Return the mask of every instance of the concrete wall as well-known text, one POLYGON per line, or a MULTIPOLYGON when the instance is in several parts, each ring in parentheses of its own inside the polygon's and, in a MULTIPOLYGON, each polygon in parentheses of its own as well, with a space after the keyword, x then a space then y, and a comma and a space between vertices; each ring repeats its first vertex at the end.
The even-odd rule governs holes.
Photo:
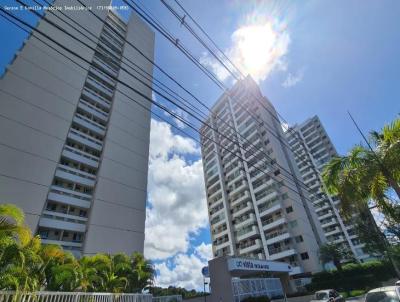
MULTIPOLYGON (((0 82, 0 203, 12 203, 22 208, 26 214, 26 221, 34 233, 37 229, 38 221, 45 204, 46 199, 87 73, 38 40, 36 32, 26 41, 0 82)), ((128 253, 135 251, 143 252, 150 124, 150 113, 117 91, 115 95, 97 182, 84 248, 84 253, 90 254, 100 252, 114 253, 121 251, 128 253)), ((127 40, 136 45, 152 59, 154 50, 154 34, 137 16, 133 14, 128 25, 127 40)), ((92 61, 93 52, 43 20, 39 22, 38 28, 87 60, 92 61)), ((99 37, 102 29, 102 23, 88 12, 64 11, 73 19, 99 37)), ((124 55, 152 74, 152 65, 143 59, 132 47, 125 44, 124 55)), ((140 84, 122 70, 118 77, 151 98, 151 89, 140 84)), ((48 18, 60 25, 75 36, 94 47, 93 43, 49 13, 48 18)), ((151 104, 118 83, 118 88, 150 109, 151 104)), ((58 0, 53 5, 81 5, 77 0, 58 0)), ((88 68, 87 64, 50 42, 61 52, 79 62, 84 68, 88 68)), ((107 10, 96 10, 95 13, 105 20, 107 10)), ((97 0, 96 5, 109 5, 111 0, 97 0)))
MULTIPOLYGON (((0 81, 0 203, 14 203, 25 211, 27 224, 35 231, 60 155, 85 78, 86 73, 56 52, 41 42, 36 37, 40 37, 67 56, 73 57, 64 50, 37 33, 33 33, 25 42, 22 48, 18 51, 14 60, 0 81)), ((78 43, 61 31, 44 21, 40 21, 37 28, 88 60, 92 58, 93 52, 78 43)), ((89 12, 69 13, 71 18, 88 28, 96 35, 100 34, 101 28, 97 27, 88 16, 89 12)), ((49 13, 48 18, 60 25, 80 39, 85 39, 82 35, 68 27, 49 13)), ((54 5, 78 5, 77 0, 57 0, 54 5)), ((100 0, 99 5, 107 5, 110 0, 100 0)), ((105 11, 98 13, 105 18, 105 11)), ((86 63, 80 62, 83 66, 87 67, 86 63)))
MULTIPOLYGON (((145 108, 150 109, 152 103, 122 84, 118 83, 114 99, 101 165, 99 171, 94 200, 92 207, 84 250, 85 255, 101 251, 109 253, 124 252, 129 254, 135 251, 143 252, 147 185, 147 177, 150 125, 150 112, 145 108), (144 108, 137 104, 133 101, 139 102, 144 108)), ((151 59, 153 58, 154 46, 154 33, 133 13, 128 24, 127 40, 137 47, 151 59)), ((125 43, 123 55, 152 75, 152 65, 148 62, 129 44, 125 43)), ((129 85, 151 99, 151 89, 142 84, 125 71, 120 69, 119 80, 129 85)), ((121 67, 135 75, 137 74, 123 63, 121 67)))

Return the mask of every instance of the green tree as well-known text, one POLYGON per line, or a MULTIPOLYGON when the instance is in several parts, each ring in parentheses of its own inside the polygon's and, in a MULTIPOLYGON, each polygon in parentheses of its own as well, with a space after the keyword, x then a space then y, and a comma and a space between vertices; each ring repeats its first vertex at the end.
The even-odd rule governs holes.
POLYGON ((94 267, 97 271, 100 277, 98 281, 99 283, 95 282, 94 288, 96 291, 105 292, 120 293, 124 292, 127 287, 128 283, 128 279, 124 276, 122 276, 122 272, 121 263, 112 261, 114 260, 113 256, 106 254, 97 254, 92 257, 94 267))
POLYGON ((338 271, 342 271, 342 261, 343 259, 352 260, 353 258, 352 254, 351 253, 348 249, 342 247, 336 244, 328 243, 326 243, 320 247, 319 255, 320 261, 324 264, 331 262, 333 262, 334 266, 336 267, 338 271))
POLYGON ((9 239, 14 238, 24 244, 28 243, 32 239, 31 233, 28 227, 24 223, 25 217, 23 211, 14 205, 10 204, 0 204, 0 240, 5 239, 5 240, 9 239))
POLYGON ((136 252, 131 255, 131 264, 132 272, 129 276, 129 288, 130 292, 140 292, 148 288, 153 285, 154 281, 155 270, 151 262, 151 261, 145 259, 141 253, 136 252))
POLYGON ((23 245, 14 240, 3 240, 1 246, 0 271, 0 289, 5 290, 14 290, 19 292, 36 291, 40 289, 40 280, 44 279, 42 269, 43 262, 38 253, 40 249, 40 237, 34 237, 23 245))
POLYGON ((360 145, 353 147, 347 156, 337 157, 333 158, 325 167, 322 176, 328 192, 339 196, 344 213, 350 214, 357 208, 367 205, 371 199, 375 201, 377 207, 383 214, 396 223, 400 223, 400 212, 398 202, 400 198, 400 119, 396 119, 393 123, 384 127, 381 132, 371 132, 370 139, 373 150, 360 145), (398 200, 394 202, 391 196, 393 191, 397 196, 398 200))

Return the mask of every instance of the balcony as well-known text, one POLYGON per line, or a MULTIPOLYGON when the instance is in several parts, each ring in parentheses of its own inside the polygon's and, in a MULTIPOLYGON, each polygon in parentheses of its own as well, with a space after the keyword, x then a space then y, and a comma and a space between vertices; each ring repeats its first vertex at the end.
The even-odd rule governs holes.
POLYGON ((324 228, 338 224, 338 221, 334 218, 332 218, 328 220, 323 222, 323 224, 321 221, 321 227, 324 228))
POLYGON ((269 251, 269 255, 268 260, 275 260, 285 258, 296 254, 296 250, 290 247, 282 247, 278 248, 273 248, 275 249, 270 248, 269 251))
POLYGON ((325 209, 327 209, 331 207, 332 206, 328 203, 324 205, 319 207, 315 207, 315 209, 316 213, 317 213, 325 209))
POLYGON ((228 180, 227 185, 228 187, 232 185, 235 182, 241 179, 245 180, 243 179, 245 179, 245 175, 243 170, 241 170, 239 174, 232 178, 233 179, 228 180))
POLYGON ((228 178, 231 175, 239 169, 244 167, 243 166, 243 165, 239 160, 238 163, 236 166, 230 166, 229 169, 225 168, 226 177, 228 178))
POLYGON ((266 181, 257 187, 255 189, 253 184, 253 191, 255 195, 257 193, 264 189, 268 188, 270 186, 274 183, 274 178, 273 180, 272 178, 267 181, 266 181))
POLYGON ((124 42, 120 36, 116 35, 108 26, 104 26, 103 30, 102 35, 106 33, 108 37, 109 37, 116 40, 118 45, 118 46, 122 46, 124 43, 124 42))
POLYGON ((77 142, 97 150, 101 152, 103 145, 102 141, 101 141, 90 136, 78 130, 74 129, 71 128, 68 134, 68 137, 77 142))
POLYGON ((327 237, 338 233, 342 231, 341 230, 339 227, 335 227, 335 228, 328 230, 330 231, 325 232, 325 236, 327 237))
POLYGON ((79 183, 83 185, 88 185, 86 186, 94 187, 96 179, 96 176, 92 174, 76 169, 70 167, 65 165, 59 164, 57 167, 56 171, 55 176, 75 183, 79 183))
POLYGON ((333 240, 332 242, 335 243, 335 244, 344 242, 346 240, 344 236, 340 235, 342 236, 338 236, 338 238, 333 240))
POLYGON ((260 217, 263 217, 267 215, 271 214, 280 210, 282 210, 282 206, 280 202, 278 201, 264 208, 259 208, 259 213, 260 217))
POLYGON ((89 209, 90 207, 92 196, 87 194, 85 194, 53 185, 52 187, 51 185, 50 191, 48 196, 48 200, 59 202, 73 206, 89 209))
POLYGON ((253 206, 251 202, 247 202, 247 204, 243 206, 239 209, 235 209, 235 212, 232 213, 232 217, 235 218, 244 214, 248 212, 253 210, 253 206))
POLYGON ((122 50, 124 42, 118 37, 117 39, 117 35, 113 34, 115 35, 110 34, 109 30, 108 29, 107 31, 105 26, 101 34, 101 38, 113 45, 120 50, 122 50))
POLYGON ((216 248, 220 249, 230 246, 230 241, 228 240, 224 241, 221 241, 213 242, 213 244, 215 247, 216 248))
POLYGON ((239 221, 238 219, 234 225, 235 230, 237 230, 247 225, 257 223, 257 221, 255 215, 253 213, 249 213, 251 214, 245 217, 240 220, 239 221))
POLYGON ((277 191, 275 191, 268 193, 268 194, 261 198, 262 199, 257 200, 257 204, 259 205, 265 203, 266 203, 272 200, 277 199, 278 195, 277 191))
POLYGON ((257 170, 261 167, 259 166, 265 165, 265 162, 261 160, 257 162, 252 165, 248 165, 249 173, 250 173, 257 169, 257 170))
POLYGON ((97 56, 95 55, 93 58, 93 62, 98 66, 104 70, 108 73, 115 77, 118 77, 118 73, 115 69, 110 67, 109 65, 104 63, 104 61, 97 56))
POLYGON ((332 210, 328 210, 327 212, 322 214, 321 216, 321 213, 319 217, 318 215, 318 219, 320 220, 324 220, 322 219, 328 218, 334 215, 334 212, 332 210))
POLYGON ((260 239, 257 239, 249 243, 242 245, 239 250, 239 254, 244 254, 255 251, 255 250, 262 249, 262 244, 260 239))
POLYGON ((231 196, 247 188, 248 188, 248 186, 246 182, 245 181, 241 181, 243 182, 238 186, 232 189, 233 190, 229 192, 228 195, 231 196))
POLYGON ((82 115, 78 113, 76 113, 73 119, 73 121, 85 128, 94 132, 102 136, 104 136, 106 131, 106 127, 82 115))
POLYGON ((210 219, 212 219, 223 213, 225 208, 223 207, 219 209, 211 214, 210 215, 210 219))
POLYGON ((41 217, 39 221, 39 226, 52 229, 66 230, 71 231, 80 232, 82 233, 86 231, 86 225, 81 223, 77 223, 65 221, 66 220, 60 219, 61 220, 45 217, 41 217))
POLYGON ((111 108, 111 102, 90 89, 86 87, 84 87, 82 91, 82 95, 87 98, 97 103, 103 107, 104 108, 108 110, 111 108))
POLYGON ((250 228, 238 231, 236 237, 237 242, 250 238, 256 236, 260 234, 257 227, 254 225, 250 228))
POLYGON ((273 244, 277 242, 283 241, 291 237, 291 236, 288 230, 287 229, 283 229, 283 230, 276 231, 265 235, 266 239, 266 244, 268 245, 273 244))
POLYGON ((210 200, 217 196, 218 194, 222 192, 222 188, 220 188, 215 191, 216 192, 210 193, 212 194, 208 196, 209 201, 210 200))
POLYGON ((93 78, 92 78, 89 76, 86 80, 86 84, 100 91, 104 94, 111 98, 112 98, 113 94, 113 90, 112 90, 101 83, 93 78))
POLYGON ((110 54, 116 60, 120 60, 121 58, 121 52, 117 50, 112 48, 108 45, 107 44, 107 40, 103 38, 104 39, 100 39, 100 41, 99 45, 102 49, 102 52, 104 52, 104 51, 110 54))
POLYGON ((248 192, 247 190, 239 194, 235 195, 235 197, 233 198, 231 198, 231 207, 233 207, 240 203, 241 202, 249 198, 250 198, 249 190, 248 192))
POLYGON ((66 145, 62 151, 62 155, 68 158, 81 163, 86 164, 92 167, 97 168, 99 167, 99 158, 90 154, 75 148, 66 145))
POLYGON ((79 108, 103 121, 103 122, 107 122, 108 120, 108 113, 107 113, 103 111, 86 101, 82 99, 81 98, 78 104, 78 108, 79 108))
POLYGON ((92 65, 90 68, 90 72, 92 73, 106 82, 111 83, 109 84, 115 86, 115 80, 105 73, 98 68, 92 65))
POLYGON ((60 212, 46 210, 44 211, 43 212, 43 217, 50 218, 62 221, 66 221, 76 223, 85 224, 88 220, 88 218, 86 217, 82 217, 80 216, 67 214, 60 212))
POLYGON ((282 217, 278 219, 269 219, 263 223, 263 230, 265 231, 270 230, 274 228, 279 226, 280 225, 288 223, 285 217, 282 217))
POLYGON ((80 242, 69 241, 55 240, 45 239, 41 239, 41 242, 44 244, 48 244, 57 245, 73 247, 82 247, 84 243, 80 242))

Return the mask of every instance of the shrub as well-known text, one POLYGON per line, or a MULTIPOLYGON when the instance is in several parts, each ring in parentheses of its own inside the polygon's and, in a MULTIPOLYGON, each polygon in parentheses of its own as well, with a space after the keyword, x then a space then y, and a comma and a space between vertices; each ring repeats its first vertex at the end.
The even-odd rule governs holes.
POLYGON ((336 290, 349 292, 355 289, 364 289, 368 288, 379 287, 381 282, 389 279, 395 276, 392 266, 388 262, 382 261, 373 261, 360 264, 348 264, 344 266, 342 272, 336 271, 338 270, 321 272, 313 275, 311 284, 306 286, 307 290, 312 291, 329 288, 335 288, 336 290))

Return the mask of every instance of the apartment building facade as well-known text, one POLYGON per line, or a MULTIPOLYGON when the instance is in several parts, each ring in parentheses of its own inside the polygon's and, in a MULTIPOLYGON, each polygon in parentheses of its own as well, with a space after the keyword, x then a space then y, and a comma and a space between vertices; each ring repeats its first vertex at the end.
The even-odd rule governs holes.
POLYGON ((312 201, 325 235, 328 242, 338 244, 346 248, 352 252, 355 258, 361 261, 368 259, 370 256, 363 251, 364 244, 360 241, 354 229, 354 225, 344 220, 339 213, 338 208, 340 201, 336 196, 331 196, 324 191, 321 173, 324 167, 332 158, 338 154, 318 116, 314 116, 301 123, 290 128, 286 133, 287 138, 293 152, 295 159, 304 182, 309 187, 310 197, 312 201))
MULTIPOLYGON (((60 30, 43 20, 39 21, 37 28, 91 63, 87 64, 53 42, 34 32, 26 40, 0 80, 0 202, 15 204, 24 210, 27 223, 35 234, 39 234, 44 244, 57 244, 79 256, 83 254, 143 251, 150 125, 150 113, 140 106, 150 107, 150 102, 117 81, 124 81, 150 98, 151 90, 133 78, 121 68, 126 57, 151 74, 153 67, 126 42, 131 42, 149 57, 153 59, 154 45, 154 33, 133 13, 128 22, 123 21, 114 11, 93 10, 103 20, 101 21, 88 11, 67 11, 62 12, 97 36, 96 43, 82 36, 83 31, 57 11, 58 18, 49 12, 45 17, 64 28, 60 30), (96 50, 86 47, 67 35, 64 30, 89 44, 96 50), (65 20, 75 27, 70 26, 61 20, 65 20), (134 103, 129 96, 136 100, 139 104, 134 103), (48 42, 54 49, 43 43, 48 42)), ((82 5, 76 0, 56 0, 53 5, 82 5)), ((105 7, 110 4, 110 0, 100 0, 95 3, 105 7)), ((91 1, 83 1, 89 5, 91 1)))
POLYGON ((214 258, 215 257, 230 255, 287 262, 293 266, 292 275, 300 275, 321 270, 318 255, 319 247, 325 240, 317 218, 311 204, 306 200, 307 194, 297 181, 300 177, 292 155, 286 144, 285 138, 273 106, 261 93, 251 76, 239 81, 228 91, 221 96, 213 107, 212 112, 201 129, 201 147, 214 258))

